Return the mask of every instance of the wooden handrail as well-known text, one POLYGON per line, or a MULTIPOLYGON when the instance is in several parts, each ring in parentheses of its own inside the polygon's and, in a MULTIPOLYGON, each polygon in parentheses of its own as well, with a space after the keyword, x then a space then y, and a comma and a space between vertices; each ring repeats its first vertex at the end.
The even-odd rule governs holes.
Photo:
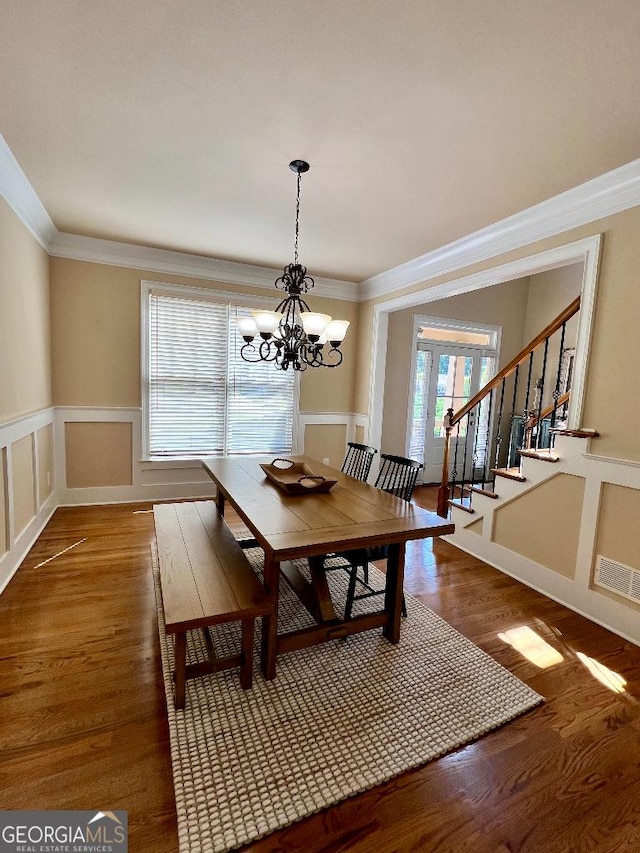
POLYGON ((451 419, 451 426, 457 423, 476 406, 479 402, 508 376, 547 338, 556 332, 559 328, 579 311, 581 298, 580 295, 566 308, 516 356, 503 368, 458 411, 454 413, 451 419))

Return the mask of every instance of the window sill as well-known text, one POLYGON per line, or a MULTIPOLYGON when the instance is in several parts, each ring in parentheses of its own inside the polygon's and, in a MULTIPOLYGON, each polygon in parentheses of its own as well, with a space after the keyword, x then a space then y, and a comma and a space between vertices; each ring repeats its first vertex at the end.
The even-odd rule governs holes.
POLYGON ((202 459, 210 457, 205 456, 201 458, 187 457, 173 457, 165 459, 155 458, 138 460, 143 470, 182 469, 197 469, 202 467, 202 459))

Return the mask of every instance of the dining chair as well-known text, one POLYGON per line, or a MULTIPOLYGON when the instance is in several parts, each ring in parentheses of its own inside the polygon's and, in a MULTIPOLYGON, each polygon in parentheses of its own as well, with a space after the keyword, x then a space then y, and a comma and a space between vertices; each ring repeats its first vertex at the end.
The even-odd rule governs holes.
MULTIPOLYGON (((349 573, 349 582, 344 614, 345 619, 350 618, 354 602, 360 600, 384 594, 385 590, 377 590, 370 586, 368 567, 370 562, 385 559, 388 555, 388 546, 374 546, 335 554, 348 563, 334 568, 342 568, 349 573), (356 592, 356 584, 365 588, 365 592, 356 592), (362 570, 362 577, 359 577, 359 570, 362 570)), ((422 464, 409 458, 387 454, 381 454, 382 463, 375 484, 378 488, 410 502, 422 464)), ((407 615, 405 600, 403 595, 402 611, 403 617, 407 615)))
POLYGON ((352 442, 347 442, 348 448, 341 470, 348 475, 353 477, 361 481, 367 482, 374 456, 378 453, 376 449, 368 445, 352 442))

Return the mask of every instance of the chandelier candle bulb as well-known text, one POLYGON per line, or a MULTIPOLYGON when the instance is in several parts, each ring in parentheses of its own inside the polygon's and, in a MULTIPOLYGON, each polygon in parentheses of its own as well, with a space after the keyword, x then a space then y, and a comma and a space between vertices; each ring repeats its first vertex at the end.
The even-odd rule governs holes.
POLYGON ((276 330, 282 321, 283 315, 276 311, 269 311, 257 310, 252 312, 257 329, 261 336, 266 336, 270 337, 276 330))
POLYGON ((336 346, 344 340, 351 321, 339 320, 332 320, 326 327, 324 331, 327 340, 329 340, 332 346, 336 346))
POLYGON ((315 343, 325 330, 327 326, 331 323, 332 319, 330 315, 312 312, 303 311, 300 315, 304 331, 311 341, 315 343))
POLYGON ((258 333, 258 329, 254 317, 236 317, 236 323, 239 329, 241 335, 246 342, 252 341, 258 333))

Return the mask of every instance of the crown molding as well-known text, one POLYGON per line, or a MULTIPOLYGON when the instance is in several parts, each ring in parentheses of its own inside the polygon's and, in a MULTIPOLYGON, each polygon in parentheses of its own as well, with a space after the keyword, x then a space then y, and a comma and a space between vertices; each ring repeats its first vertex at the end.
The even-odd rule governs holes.
POLYGON ((11 151, 4 138, 0 134, 0 194, 18 217, 43 248, 48 251, 49 245, 57 232, 56 228, 44 206, 11 151))
MULTIPOLYGON (((392 294, 405 288, 492 258, 625 210, 640 204, 640 158, 545 201, 405 263, 374 276, 360 283, 314 276, 316 295, 349 301, 363 301, 392 294)), ((271 289, 282 270, 221 260, 209 257, 59 232, 4 139, 0 134, 0 193, 31 234, 51 256, 125 267, 170 275, 178 275, 271 289)))
MULTIPOLYGON (((282 270, 222 260, 204 256, 60 232, 57 232, 49 247, 49 254, 53 256, 172 275, 177 275, 241 285, 248 285, 273 290, 275 280, 282 274, 282 270)), ((358 300, 358 284, 351 282, 319 277, 314 277, 315 285, 314 293, 319 296, 354 301, 358 300)))
POLYGON ((640 158, 538 204, 412 260, 361 282, 360 301, 391 294, 401 289, 469 266, 617 213, 640 204, 640 158))

